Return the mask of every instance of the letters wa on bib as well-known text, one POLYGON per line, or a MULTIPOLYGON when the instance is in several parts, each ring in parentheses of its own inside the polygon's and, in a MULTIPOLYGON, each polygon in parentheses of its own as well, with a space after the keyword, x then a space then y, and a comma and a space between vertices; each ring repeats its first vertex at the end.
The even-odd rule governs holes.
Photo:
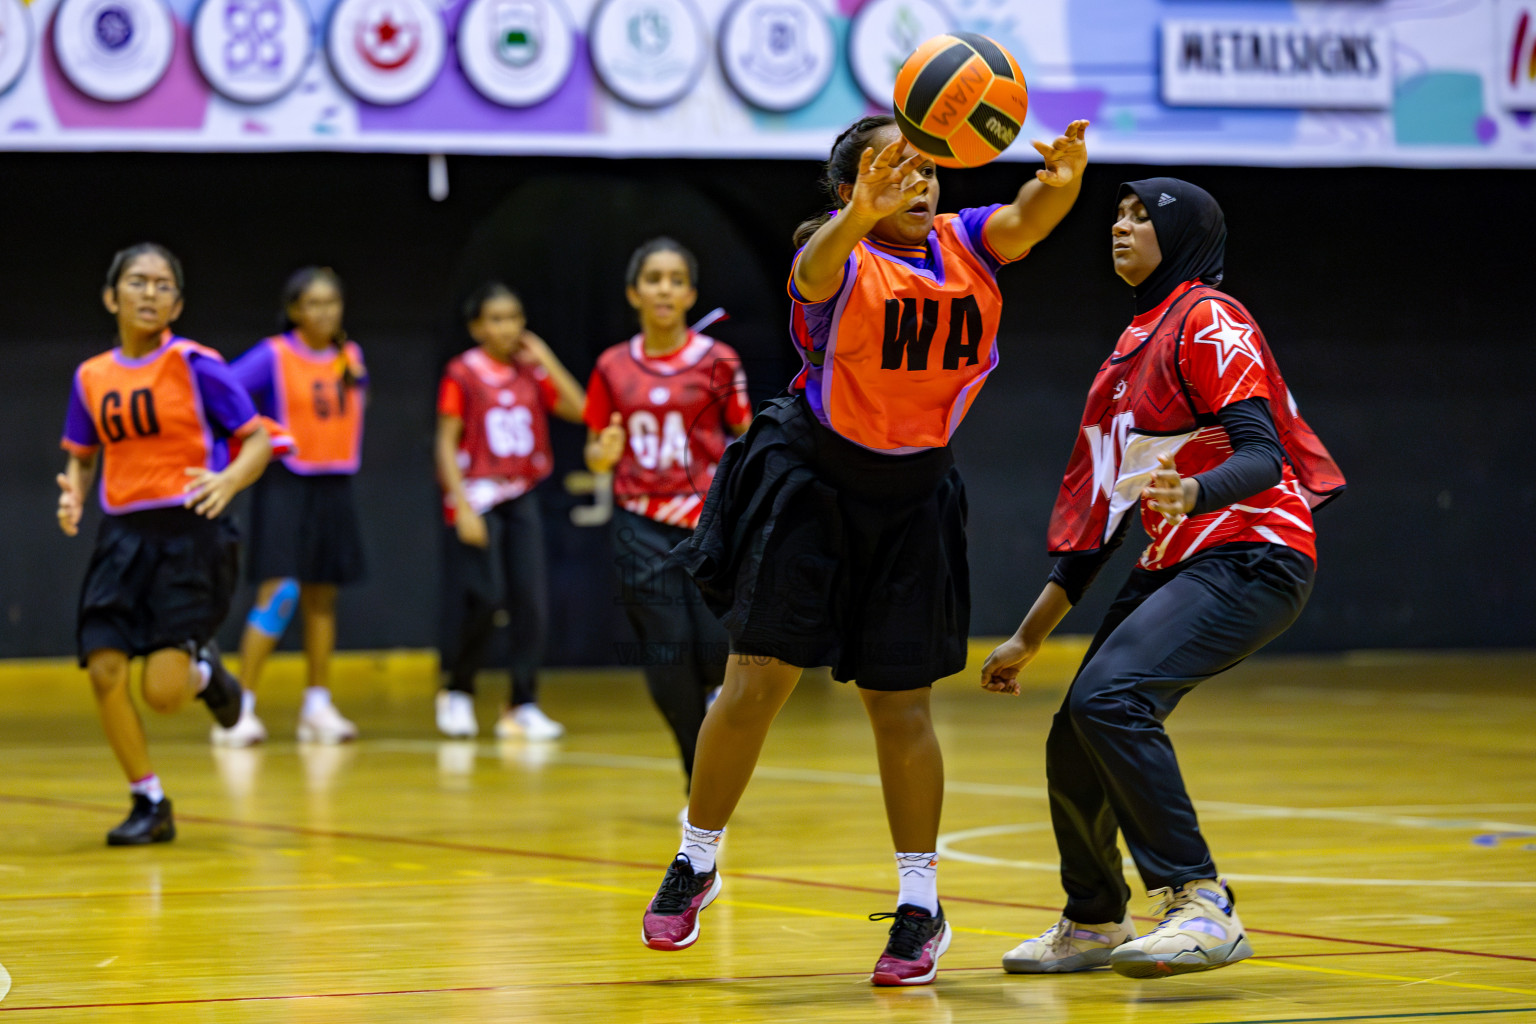
POLYGON ((806 303, 790 283, 791 331, 803 364, 785 396, 763 404, 745 437, 726 448, 694 536, 677 550, 713 610, 721 616, 737 653, 773 657, 796 666, 831 665, 834 678, 870 689, 912 690, 959 671, 965 664, 970 608, 965 539, 966 497, 948 444, 998 358, 996 339, 1002 300, 994 275, 1006 262, 985 243, 984 227, 999 205, 937 216, 924 246, 908 247, 866 237, 853 248, 839 290, 824 302, 806 303))

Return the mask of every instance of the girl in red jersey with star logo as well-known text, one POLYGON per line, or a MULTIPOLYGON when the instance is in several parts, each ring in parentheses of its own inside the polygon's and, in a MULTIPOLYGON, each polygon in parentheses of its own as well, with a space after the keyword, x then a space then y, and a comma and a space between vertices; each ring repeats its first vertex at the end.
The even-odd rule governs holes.
POLYGON ((1050 525, 1050 551, 1060 556, 1044 589, 1013 637, 992 652, 982 670, 984 688, 1017 695, 1018 675, 1121 543, 1137 506, 1150 543, 1101 624, 1047 737, 1046 768, 1067 903, 1057 924, 1003 956, 1004 969, 1016 973, 1064 973, 1108 965, 1125 976, 1158 977, 1219 968, 1252 955, 1228 885, 1218 876, 1162 723, 1192 687, 1242 661, 1288 628, 1305 606, 1316 572, 1312 509, 1343 490, 1344 477, 1299 412, 1257 324, 1240 303, 1214 287, 1222 281, 1226 232, 1222 210, 1206 191, 1174 178, 1154 178, 1122 185, 1111 241, 1115 272, 1135 290, 1136 314, 1096 376, 1050 525), (1157 926, 1138 938, 1130 917, 1116 833, 1122 836, 1156 905, 1157 926))

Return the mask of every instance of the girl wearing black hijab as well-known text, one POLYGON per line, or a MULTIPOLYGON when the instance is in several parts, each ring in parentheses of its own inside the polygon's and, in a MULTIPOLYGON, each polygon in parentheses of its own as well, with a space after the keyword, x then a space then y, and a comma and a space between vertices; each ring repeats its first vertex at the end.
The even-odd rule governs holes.
POLYGON ((1338 467, 1300 416, 1252 315, 1221 290, 1226 232, 1222 211, 1208 192, 1175 178, 1154 178, 1122 185, 1111 241, 1114 270, 1134 289, 1136 314, 1096 376, 1050 525, 1050 551, 1059 557, 1045 588, 1014 635, 991 654, 982 671, 984 689, 1017 695, 1017 677, 1122 541, 1137 503, 1150 543, 1104 619, 1048 733, 1046 756, 1050 804, 1068 900, 1058 923, 1004 955, 1004 969, 1016 973, 1069 973, 1107 964, 1124 976, 1157 977, 1218 968, 1252 955, 1229 888, 1217 873, 1162 723, 1194 685, 1235 665, 1285 630, 1297 618, 1312 588, 1316 560, 1311 509, 1344 489, 1338 467), (1122 833, 1161 920, 1148 934, 1137 938, 1129 916, 1116 832, 1122 833))

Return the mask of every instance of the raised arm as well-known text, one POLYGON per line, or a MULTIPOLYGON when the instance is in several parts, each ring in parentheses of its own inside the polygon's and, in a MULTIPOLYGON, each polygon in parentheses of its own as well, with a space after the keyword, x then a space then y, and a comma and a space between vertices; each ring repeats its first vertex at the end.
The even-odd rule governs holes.
POLYGON ((1072 207, 1080 191, 1083 170, 1087 161, 1084 137, 1089 121, 1076 119, 1049 145, 1036 140, 1032 143, 1044 160, 1045 166, 1036 171, 1035 178, 1024 185, 1012 203, 998 210, 988 221, 985 228, 987 242, 996 253, 1006 259, 1017 259, 1049 234, 1072 207))
POLYGON ((928 179, 918 171, 928 159, 914 150, 902 139, 887 146, 877 154, 871 146, 861 154, 858 179, 844 198, 846 205, 818 229, 806 244, 794 268, 794 285, 801 298, 810 303, 823 301, 835 294, 842 283, 845 264, 855 247, 881 219, 895 212, 928 190, 928 179))
POLYGON ((585 391, 545 342, 533 332, 525 330, 522 337, 523 350, 548 373, 558 395, 558 401, 552 411, 560 419, 573 423, 582 423, 586 397, 585 391))

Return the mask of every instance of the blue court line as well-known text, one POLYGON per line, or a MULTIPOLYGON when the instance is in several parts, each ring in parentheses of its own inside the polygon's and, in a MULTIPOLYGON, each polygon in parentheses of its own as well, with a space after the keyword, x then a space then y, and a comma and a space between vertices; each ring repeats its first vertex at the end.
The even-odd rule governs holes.
POLYGON ((1461 1016, 1536 1012, 1536 1007, 1451 1011, 1430 1011, 1414 1013, 1405 1013, 1274 1019, 1254 1019, 1238 1021, 1212 1022, 1212 1024, 1320 1024, 1324 1022, 1419 1019, 1461 1016))

